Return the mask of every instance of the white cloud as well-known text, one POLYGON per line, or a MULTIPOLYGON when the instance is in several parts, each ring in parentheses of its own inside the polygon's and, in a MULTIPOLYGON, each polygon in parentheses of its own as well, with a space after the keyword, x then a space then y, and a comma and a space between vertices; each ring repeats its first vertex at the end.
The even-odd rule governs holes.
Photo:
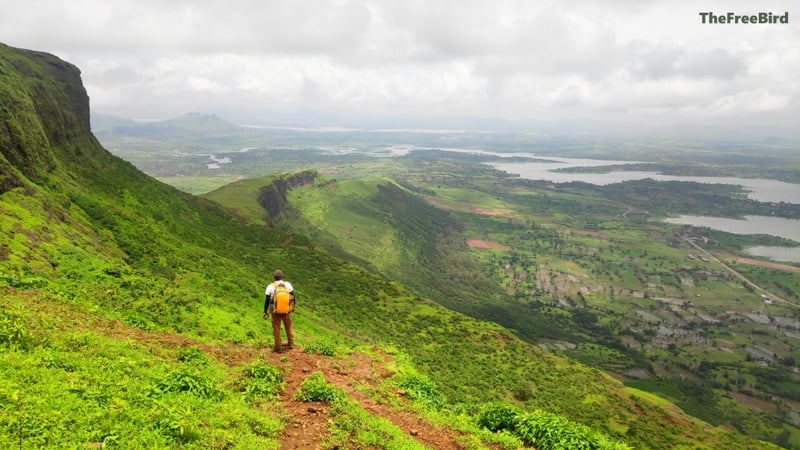
MULTIPOLYGON (((688 1, 559 1, 533 2, 525 0, 294 0, 165 1, 157 0, 0 0, 0 9, 11 13, 0 15, 0 42, 55 53, 80 66, 94 109, 139 118, 163 118, 189 111, 257 111, 334 110, 376 113, 554 119, 563 118, 614 119, 624 121, 757 121, 790 123, 800 101, 800 29, 795 25, 701 25, 699 11, 755 13, 753 2, 716 0, 702 5, 688 1)), ((758 11, 789 12, 792 19, 800 16, 794 1, 778 0, 759 5, 758 11)))

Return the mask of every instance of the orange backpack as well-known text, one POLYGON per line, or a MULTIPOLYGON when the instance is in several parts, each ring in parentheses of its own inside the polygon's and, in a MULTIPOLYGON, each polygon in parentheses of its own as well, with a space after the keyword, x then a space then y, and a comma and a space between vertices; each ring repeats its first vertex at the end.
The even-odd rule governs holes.
POLYGON ((273 295, 274 313, 283 314, 291 312, 291 308, 290 304, 292 297, 287 286, 281 281, 273 283, 275 287, 275 291, 273 295))

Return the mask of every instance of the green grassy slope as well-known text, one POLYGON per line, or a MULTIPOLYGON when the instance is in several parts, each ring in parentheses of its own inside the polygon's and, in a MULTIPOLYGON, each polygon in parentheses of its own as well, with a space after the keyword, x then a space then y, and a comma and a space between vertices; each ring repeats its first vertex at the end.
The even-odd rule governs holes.
POLYGON ((249 401, 226 383, 234 375, 221 368, 183 367, 157 349, 123 336, 110 339, 97 335, 92 323, 120 323, 120 327, 187 336, 212 346, 245 345, 260 347, 270 342, 261 314, 265 277, 276 267, 283 269, 298 290, 298 344, 309 348, 324 340, 349 349, 360 343, 400 347, 421 372, 434 381, 451 402, 468 402, 468 410, 478 402, 505 401, 558 413, 634 445, 653 448, 697 447, 758 448, 760 444, 695 420, 622 386, 598 371, 546 353, 519 340, 500 327, 463 316, 410 293, 397 284, 337 258, 305 238, 246 222, 240 215, 209 200, 185 194, 156 181, 105 151, 89 132, 88 101, 75 68, 51 56, 0 46, 0 81, 3 103, 0 113, 0 176, 0 227, 5 237, 0 248, 2 383, 0 387, 0 436, 4 444, 67 447, 96 441, 141 447, 176 446, 187 448, 272 446, 281 426, 269 418, 271 408, 281 408, 280 404, 249 401))
MULTIPOLYGON (((341 256, 355 257, 376 271, 407 284, 414 281, 408 274, 415 274, 427 281, 429 277, 425 274, 437 261, 437 250, 435 246, 438 237, 452 231, 457 225, 449 216, 429 206, 388 179, 373 179, 330 183, 323 186, 292 190, 289 196, 290 206, 277 220, 278 227, 303 233, 329 249, 336 249, 341 256)), ((438 261, 441 269, 445 261, 438 261)), ((430 292, 437 287, 431 286, 430 292)))

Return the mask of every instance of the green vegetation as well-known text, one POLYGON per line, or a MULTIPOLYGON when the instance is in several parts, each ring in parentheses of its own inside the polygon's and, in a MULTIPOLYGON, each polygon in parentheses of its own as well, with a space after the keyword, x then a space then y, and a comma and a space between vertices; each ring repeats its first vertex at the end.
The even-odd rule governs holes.
MULTIPOLYGON (((431 203, 450 208, 451 218, 431 206, 407 200, 421 187, 392 188, 395 196, 389 201, 380 193, 393 185, 385 180, 364 180, 308 185, 290 191, 285 209, 277 217, 276 223, 289 230, 301 231, 329 248, 338 248, 341 255, 389 276, 390 264, 409 288, 465 313, 492 320, 514 329, 520 337, 589 364, 616 373, 638 373, 646 379, 657 378, 655 368, 671 370, 675 379, 665 378, 687 392, 686 396, 672 397, 682 408, 714 424, 739 423, 742 430, 759 428, 755 435, 767 439, 794 429, 790 423, 775 428, 771 419, 752 410, 731 407, 724 394, 716 390, 727 385, 677 379, 688 374, 705 374, 717 366, 700 364, 700 355, 691 346, 706 342, 679 328, 699 329, 700 323, 725 323, 716 317, 731 317, 733 307, 722 299, 742 303, 741 284, 720 269, 701 268, 705 263, 687 258, 686 230, 648 222, 638 223, 613 218, 625 209, 597 194, 578 195, 575 187, 566 187, 563 196, 549 188, 547 193, 538 195, 515 188, 529 183, 504 180, 501 189, 490 196, 470 191, 493 189, 491 181, 466 183, 462 180, 440 181, 442 189, 426 187, 431 203), (448 273, 447 251, 426 259, 424 250, 447 248, 464 261, 462 282, 457 304, 436 296, 429 286, 443 282, 437 276, 448 273), (405 229, 397 217, 402 215, 405 221, 440 220, 439 225, 405 229), (469 251, 462 243, 468 240, 499 244, 494 249, 475 246, 469 251), (403 236, 404 245, 394 245, 379 236, 403 236), (494 290, 490 279, 499 280, 508 298, 494 290), (450 227, 450 236, 425 231, 450 227), (494 211, 500 206, 506 211, 500 215, 481 214, 494 211), (615 288, 598 288, 599 283, 607 283, 615 288), (474 284, 482 279, 486 289, 474 284), (489 204, 475 203, 483 197, 489 204), (583 219, 574 224, 576 213, 583 219), (438 268, 425 262, 435 260, 438 268), (486 310, 475 306, 482 301, 486 310), (662 330, 665 325, 679 329, 662 330), (541 216, 540 207, 549 211, 541 216), (684 338, 673 338, 679 332, 684 338)), ((707 362, 716 360, 738 370, 758 370, 758 361, 746 358, 732 346, 713 354, 701 353, 707 362)), ((542 393, 523 384, 512 389, 515 399, 525 401, 542 393)), ((713 241, 729 251, 743 248, 730 245, 743 239, 715 233, 713 241)), ((763 301, 752 293, 739 310, 742 318, 763 301)), ((767 391, 793 398, 790 390, 774 385, 767 391)), ((423 348, 430 346, 423 333, 414 345, 423 348)), ((437 317, 426 317, 428 326, 436 326, 437 317)), ((778 379, 791 380, 793 376, 786 370, 778 379)), ((792 347, 786 347, 785 359, 791 357, 792 347)), ((753 384, 739 388, 749 393, 753 384)), ((472 355, 481 355, 480 349, 471 349, 472 355)), ((791 309, 774 308, 787 314, 791 309)))
POLYGON ((5 448, 52 448, 75 447, 91 443, 103 443, 109 447, 140 448, 166 447, 205 448, 220 446, 257 447, 275 447, 275 439, 282 426, 279 416, 261 414, 250 406, 225 383, 226 369, 215 362, 198 363, 209 359, 196 352, 141 345, 137 341, 109 337, 104 332, 107 324, 52 295, 5 291, 3 307, 26 304, 21 334, 27 337, 24 345, 3 345, 0 382, 0 444, 5 448))
POLYGON ((527 444, 540 448, 563 449, 624 449, 631 448, 620 442, 614 443, 604 436, 586 427, 568 420, 560 416, 541 411, 527 413, 515 407, 505 404, 487 404, 478 419, 479 424, 493 431, 507 431, 517 436, 527 444))
POLYGON ((327 340, 311 341, 305 345, 305 352, 310 353, 318 353, 322 355, 329 356, 334 356, 336 353, 336 345, 332 342, 327 340))
POLYGON ((284 380, 285 374, 278 368, 267 363, 262 360, 256 360, 243 369, 243 375, 246 377, 242 384, 245 391, 249 396, 267 398, 278 395, 284 390, 285 386, 284 380))
POLYGON ((344 392, 328 383, 321 372, 314 372, 310 377, 304 380, 295 396, 295 399, 305 402, 325 401, 330 402, 342 401, 346 396, 344 392))

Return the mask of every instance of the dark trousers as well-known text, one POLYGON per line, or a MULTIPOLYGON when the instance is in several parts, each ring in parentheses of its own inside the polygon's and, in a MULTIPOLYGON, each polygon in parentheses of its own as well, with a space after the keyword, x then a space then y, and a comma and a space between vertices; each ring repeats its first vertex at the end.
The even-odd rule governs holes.
POLYGON ((292 331, 292 326, 291 313, 284 314, 272 313, 272 318, 271 318, 273 330, 274 346, 275 349, 280 350, 282 345, 281 336, 281 323, 283 323, 287 338, 289 347, 294 346, 294 339, 292 331))

